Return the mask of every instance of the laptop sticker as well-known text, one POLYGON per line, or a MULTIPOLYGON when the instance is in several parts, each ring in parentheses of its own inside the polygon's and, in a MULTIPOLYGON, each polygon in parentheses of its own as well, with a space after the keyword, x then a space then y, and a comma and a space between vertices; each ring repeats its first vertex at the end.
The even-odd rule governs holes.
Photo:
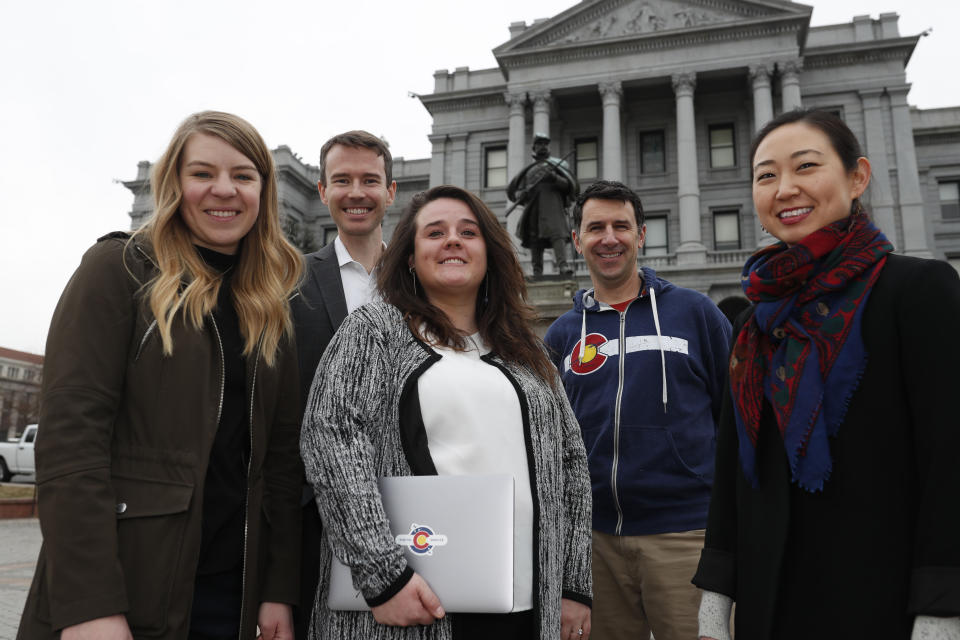
POLYGON ((404 546, 408 546, 410 550, 419 555, 432 555, 434 546, 442 546, 447 544, 447 536, 442 534, 435 534, 429 526, 421 525, 413 523, 409 534, 403 534, 396 536, 395 541, 398 545, 404 546))

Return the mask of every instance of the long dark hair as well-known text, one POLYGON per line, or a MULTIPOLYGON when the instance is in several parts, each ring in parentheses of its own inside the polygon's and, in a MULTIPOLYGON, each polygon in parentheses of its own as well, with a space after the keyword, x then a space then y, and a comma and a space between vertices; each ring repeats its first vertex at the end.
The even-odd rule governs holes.
POLYGON ((531 328, 537 312, 526 302, 526 289, 523 274, 508 233, 483 201, 467 190, 451 185, 442 185, 415 194, 403 212, 377 270, 377 284, 383 299, 400 309, 414 335, 427 343, 422 328, 437 342, 457 350, 466 349, 465 337, 453 324, 444 312, 428 301, 422 287, 414 288, 414 276, 409 270, 409 261, 414 252, 417 215, 426 204, 441 198, 451 198, 465 203, 475 216, 486 245, 488 270, 476 302, 476 317, 480 335, 494 353, 505 361, 528 366, 540 377, 552 385, 556 374, 555 369, 547 357, 541 341, 531 328))

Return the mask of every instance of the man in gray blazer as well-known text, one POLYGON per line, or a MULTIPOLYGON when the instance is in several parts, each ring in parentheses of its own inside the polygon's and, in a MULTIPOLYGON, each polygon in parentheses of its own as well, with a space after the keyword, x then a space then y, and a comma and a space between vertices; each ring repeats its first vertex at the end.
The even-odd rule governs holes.
MULTIPOLYGON (((366 131, 351 131, 332 137, 321 148, 319 191, 323 203, 327 205, 338 230, 338 238, 318 251, 305 256, 305 275, 299 294, 292 302, 301 384, 301 411, 305 404, 319 362, 330 340, 348 313, 374 299, 376 286, 373 268, 383 251, 382 222, 386 210, 393 202, 397 187, 392 178, 392 159, 386 143, 366 131)), ((304 482, 301 581, 300 605, 294 609, 296 638, 306 638, 319 579, 319 547, 321 522, 312 491, 304 482)))

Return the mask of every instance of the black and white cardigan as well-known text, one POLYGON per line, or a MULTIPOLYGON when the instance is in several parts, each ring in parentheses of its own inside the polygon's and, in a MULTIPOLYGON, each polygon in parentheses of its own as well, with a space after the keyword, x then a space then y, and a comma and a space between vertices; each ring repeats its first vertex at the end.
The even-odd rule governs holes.
MULTIPOLYGON (((321 581, 314 607, 310 639, 451 639, 450 614, 433 625, 402 628, 379 625, 369 612, 332 611, 326 606, 331 549, 352 569, 354 580, 371 606, 384 603, 402 588, 411 576, 400 548, 392 540, 377 488, 378 477, 435 474, 419 409, 416 379, 441 356, 413 336, 397 308, 377 301, 358 309, 346 319, 325 351, 309 394, 301 436, 301 451, 308 481, 313 486, 324 525, 321 554, 321 581)), ((501 370, 516 388, 521 405, 534 505, 534 608, 538 614, 539 638, 555 639, 560 633, 561 597, 591 604, 591 492, 585 452, 579 427, 561 385, 551 388, 528 367, 507 362, 490 353, 484 359, 501 370)))

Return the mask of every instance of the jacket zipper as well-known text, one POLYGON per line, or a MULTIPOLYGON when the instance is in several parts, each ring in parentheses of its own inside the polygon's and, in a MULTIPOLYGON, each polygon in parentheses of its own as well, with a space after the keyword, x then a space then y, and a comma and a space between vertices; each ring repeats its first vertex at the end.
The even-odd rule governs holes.
MULTIPOLYGON (((157 325, 157 321, 155 318, 149 325, 140 342, 136 353, 134 361, 138 361, 144 347, 151 334, 157 325)), ((136 249, 150 264, 154 264, 152 259, 150 257, 142 248, 139 244, 134 244, 136 249)), ((221 405, 222 403, 222 393, 221 395, 221 405)))
MULTIPOLYGON (((216 428, 219 429, 222 412, 225 384, 225 356, 221 336, 215 320, 211 315, 209 320, 216 338, 220 357, 221 370, 220 389, 216 423, 216 428)), ((243 598, 241 601, 241 611, 242 613, 243 602, 243 598)), ((242 621, 241 623, 241 631, 242 629, 242 621)))
POLYGON ((218 429, 219 427, 222 411, 225 383, 225 362, 224 351, 218 327, 212 316, 208 317, 214 330, 214 334, 217 340, 217 344, 219 349, 221 369, 219 401, 218 406, 216 425, 218 429))
POLYGON ((244 515, 244 536, 241 593, 240 632, 238 637, 242 640, 243 634, 243 623, 246 605, 245 593, 246 589, 248 542, 249 518, 250 476, 254 451, 254 435, 253 418, 255 390, 262 339, 258 343, 254 356, 254 368, 251 380, 249 410, 249 431, 250 451, 248 457, 247 476, 244 515))
POLYGON ((144 347, 153 330, 157 327, 157 321, 155 318, 150 324, 147 329, 142 338, 139 344, 134 361, 138 361, 144 347))
POLYGON ((621 413, 621 404, 624 381, 624 373, 625 369, 624 362, 626 352, 625 347, 625 324, 626 312, 619 312, 619 333, 618 384, 615 402, 614 429, 614 443, 613 460, 611 472, 611 487, 615 506, 617 513, 617 523, 615 529, 615 535, 621 535, 623 520, 623 513, 617 490, 617 480, 619 460, 619 448, 621 413))
POLYGON ((625 331, 626 315, 638 295, 626 308, 623 312, 619 312, 619 332, 618 383, 615 404, 614 427, 614 445, 613 460, 611 472, 611 488, 617 515, 617 523, 615 529, 615 535, 622 535, 622 528, 624 516, 617 488, 617 480, 619 460, 619 448, 621 417, 621 408, 625 374, 625 362, 626 350, 625 331))

